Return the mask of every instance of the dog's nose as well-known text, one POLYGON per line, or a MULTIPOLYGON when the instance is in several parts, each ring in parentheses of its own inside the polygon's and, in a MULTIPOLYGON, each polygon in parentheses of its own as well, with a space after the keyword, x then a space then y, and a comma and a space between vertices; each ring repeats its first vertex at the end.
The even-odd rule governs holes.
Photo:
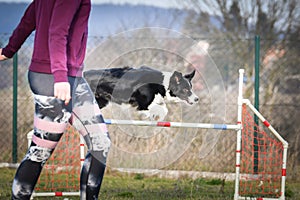
POLYGON ((196 96, 194 99, 195 102, 198 102, 199 100, 198 96, 197 98, 196 96))

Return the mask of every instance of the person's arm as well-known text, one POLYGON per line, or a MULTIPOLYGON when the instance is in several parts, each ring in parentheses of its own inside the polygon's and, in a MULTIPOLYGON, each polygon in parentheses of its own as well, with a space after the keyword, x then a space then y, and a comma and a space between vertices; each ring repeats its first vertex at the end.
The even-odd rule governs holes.
POLYGON ((80 0, 73 1, 75 0, 57 0, 54 6, 50 24, 49 31, 49 51, 51 63, 51 70, 53 74, 55 83, 54 86, 54 96, 64 101, 67 106, 71 98, 70 89, 70 85, 68 82, 67 71, 68 73, 67 64, 67 46, 69 30, 71 24, 76 12, 80 5, 80 0))
POLYGON ((80 5, 80 0, 57 0, 54 6, 50 24, 49 31, 49 51, 51 63, 51 70, 53 74, 55 82, 68 82, 67 75, 67 46, 69 34, 69 29, 76 13, 80 5))
POLYGON ((0 54, 0 60, 4 60, 8 58, 12 58, 15 53, 20 49, 22 45, 28 37, 35 29, 36 26, 35 21, 35 1, 33 1, 27 8, 22 18, 10 37, 9 41, 6 47, 3 48, 1 53, 0 54))

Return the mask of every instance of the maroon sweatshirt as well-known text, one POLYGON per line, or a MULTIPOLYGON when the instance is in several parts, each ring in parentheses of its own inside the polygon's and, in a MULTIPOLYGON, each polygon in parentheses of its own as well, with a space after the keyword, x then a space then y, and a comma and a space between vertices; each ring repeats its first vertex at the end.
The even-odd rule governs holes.
POLYGON ((26 10, 20 22, 9 39, 8 45, 2 50, 2 54, 9 58, 11 58, 20 48, 29 35, 35 30, 34 49, 29 70, 36 72, 53 74, 55 82, 68 82, 67 76, 82 76, 83 66, 83 62, 85 55, 87 39, 88 25, 88 20, 91 8, 91 4, 90 0, 33 0, 26 10))

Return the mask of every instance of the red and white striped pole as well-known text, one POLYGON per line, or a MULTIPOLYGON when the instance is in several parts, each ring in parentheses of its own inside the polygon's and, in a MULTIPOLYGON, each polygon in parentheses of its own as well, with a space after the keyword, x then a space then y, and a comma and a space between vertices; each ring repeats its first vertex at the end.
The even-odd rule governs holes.
POLYGON ((199 123, 192 123, 178 122, 158 121, 150 121, 130 120, 123 120, 109 119, 105 119, 105 123, 108 125, 124 125, 143 126, 148 126, 163 127, 167 127, 186 128, 197 128, 208 129, 231 130, 235 130, 239 129, 239 126, 237 125, 223 124, 219 124, 199 123))
POLYGON ((240 168, 241 153, 242 127, 242 109, 243 101, 242 103, 243 97, 243 87, 244 73, 244 69, 240 69, 239 72, 239 81, 238 100, 238 107, 237 120, 237 124, 239 127, 239 129, 237 129, 237 133, 236 160, 236 170, 235 185, 235 189, 234 200, 238 200, 239 198, 239 186, 240 168))

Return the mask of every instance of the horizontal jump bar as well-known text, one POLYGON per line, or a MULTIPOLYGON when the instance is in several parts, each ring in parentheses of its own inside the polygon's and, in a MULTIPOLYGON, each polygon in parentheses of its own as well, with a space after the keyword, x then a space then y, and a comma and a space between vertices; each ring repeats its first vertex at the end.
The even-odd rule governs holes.
POLYGON ((61 196, 80 196, 80 192, 33 192, 32 197, 47 196, 58 196, 56 197, 61 196))
POLYGON ((130 120, 121 120, 109 119, 105 119, 105 123, 108 125, 126 125, 143 126, 147 126, 166 127, 172 127, 191 128, 199 128, 208 129, 231 130, 237 130, 241 129, 241 126, 239 125, 216 124, 200 123, 194 123, 176 122, 172 122, 158 121, 160 122, 154 121, 150 121, 130 120))

